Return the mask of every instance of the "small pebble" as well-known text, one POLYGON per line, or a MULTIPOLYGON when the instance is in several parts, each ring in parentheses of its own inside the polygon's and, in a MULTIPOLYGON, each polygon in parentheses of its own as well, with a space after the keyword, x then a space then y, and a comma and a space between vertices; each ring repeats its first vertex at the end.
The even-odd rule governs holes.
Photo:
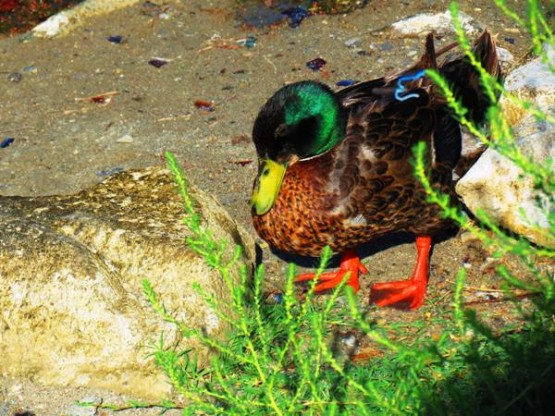
POLYGON ((8 80, 15 83, 19 83, 22 79, 22 74, 18 72, 13 72, 8 75, 8 80))
POLYGON ((353 334, 347 334, 341 340, 344 345, 349 348, 353 348, 355 347, 357 343, 357 339, 355 335, 353 334))
POLYGON ((168 63, 166 60, 158 58, 154 58, 147 62, 151 65, 157 68, 160 68, 168 63))
POLYGON ((509 44, 514 45, 516 41, 515 38, 507 37, 505 37, 504 40, 509 43, 509 44))
POLYGON ((479 268, 480 271, 485 271, 485 270, 494 268, 498 265, 500 264, 501 260, 497 258, 489 257, 487 257, 483 263, 479 268))
POLYGON ((500 61, 501 59, 502 63, 503 64, 510 64, 514 62, 515 60, 514 56, 507 49, 499 47, 496 48, 500 61))
POLYGON ((310 16, 308 10, 303 7, 292 7, 282 12, 282 14, 287 15, 290 19, 290 27, 294 28, 298 27, 302 21, 306 18, 310 16))
POLYGON ((283 293, 275 291, 267 294, 266 298, 268 302, 268 303, 275 304, 282 304, 283 302, 283 293))
POLYGON ((256 41, 257 41, 256 37, 252 35, 248 35, 246 39, 245 46, 245 47, 250 48, 254 47, 256 45, 256 41))
POLYGON ((472 264, 470 260, 470 256, 466 254, 462 260, 462 264, 464 268, 468 269, 472 268, 472 264))
POLYGON ((390 51, 394 49, 394 47, 392 43, 389 42, 385 42, 379 45, 379 49, 382 51, 390 51))
POLYGON ((477 291, 473 294, 482 300, 489 301, 500 299, 501 295, 499 292, 489 292, 481 291, 477 291))
POLYGON ((108 97, 103 95, 99 95, 90 98, 90 101, 97 104, 106 104, 110 102, 111 101, 111 97, 108 97))
POLYGON ((312 60, 307 62, 306 64, 311 70, 316 71, 320 70, 327 62, 324 59, 320 58, 316 58, 312 60))
POLYGON ((23 68, 23 72, 29 73, 36 74, 38 71, 37 67, 33 65, 30 65, 23 68))
POLYGON ((113 167, 98 171, 95 173, 100 176, 110 176, 121 172, 125 169, 122 167, 113 167))
POLYGON ((357 46, 361 43, 361 39, 359 38, 353 38, 349 39, 344 42, 345 46, 349 47, 349 48, 357 46))
POLYGON ((89 406, 77 404, 72 405, 67 408, 64 414, 68 416, 94 416, 98 414, 98 406, 102 404, 103 400, 102 398, 90 396, 86 396, 79 401, 82 403, 91 403, 89 406))
POLYGON ((15 140, 15 139, 11 137, 8 137, 6 138, 0 142, 0 148, 5 148, 12 144, 15 140))
POLYGON ((471 232, 467 231, 461 233, 459 237, 462 244, 468 244, 472 242, 478 242, 480 241, 479 237, 475 234, 471 232))
POLYGON ((133 143, 134 140, 132 136, 127 134, 123 136, 116 140, 116 142, 121 143, 133 143))
POLYGON ((254 161, 251 159, 246 159, 242 160, 239 160, 232 163, 234 163, 238 165, 242 166, 242 167, 252 163, 254 161))
POLYGON ((277 10, 263 5, 262 2, 251 2, 246 3, 246 7, 240 9, 237 14, 237 17, 239 21, 247 26, 250 26, 258 28, 263 28, 261 27, 276 25, 286 20, 288 17, 277 10))
POLYGON ((237 43, 246 47, 247 48, 251 48, 255 46, 257 41, 256 37, 252 35, 248 35, 245 39, 241 39, 236 41, 237 43))
POLYGON ((13 385, 12 385, 9 391, 9 394, 12 395, 19 395, 23 393, 23 386, 20 384, 15 384, 13 385))
POLYGON ((352 85, 357 83, 358 81, 350 79, 343 79, 345 80, 341 80, 336 83, 336 86, 345 87, 352 85))
MULTIPOLYGON (((11 414, 9 411, 11 404, 9 400, 3 399, 3 403, 4 404, 0 405, 0 415, 2 415, 2 416, 11 414)), ((1 399, 1 395, 0 397, 1 399)))
POLYGON ((201 110, 208 111, 214 111, 214 102, 212 101, 200 100, 196 100, 194 103, 195 107, 201 110))
POLYGON ((113 36, 108 36, 107 39, 109 42, 117 44, 121 44, 123 41, 123 36, 119 35, 111 35, 113 36))
POLYGON ((155 17, 159 15, 162 11, 161 7, 157 4, 149 0, 147 0, 142 4, 142 8, 141 13, 148 16, 153 17, 155 17))

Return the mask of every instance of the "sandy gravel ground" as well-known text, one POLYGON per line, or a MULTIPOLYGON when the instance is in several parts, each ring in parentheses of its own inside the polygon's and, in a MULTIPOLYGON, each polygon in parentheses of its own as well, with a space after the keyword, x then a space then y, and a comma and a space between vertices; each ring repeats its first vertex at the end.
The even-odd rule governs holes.
MULTIPOLYGON (((104 16, 90 19, 67 36, 51 39, 4 38, 0 40, 0 138, 12 137, 16 140, 8 147, 0 149, 0 195, 37 195, 74 193, 122 169, 164 164, 163 152, 174 151, 192 181, 213 195, 246 227, 253 232, 248 205, 252 181, 256 171, 255 152, 250 140, 252 124, 259 108, 272 93, 285 83, 305 79, 319 79, 331 85, 342 79, 371 79, 410 65, 420 54, 423 37, 401 37, 387 28, 391 23, 420 12, 444 12, 448 6, 448 1, 420 0, 372 0, 367 7, 347 15, 310 17, 295 29, 284 25, 276 28, 246 29, 237 24, 232 9, 234 1, 189 0, 169 3, 160 11, 139 4, 104 16), (317 57, 327 60, 324 71, 314 72, 306 67, 306 62, 317 57), (214 111, 206 111, 195 107, 195 100, 214 101, 214 111), (256 37, 256 45, 249 49, 236 42, 251 34, 256 37), (167 59, 167 64, 158 69, 148 63, 155 58, 167 59), (103 94, 107 98, 104 103, 95 103, 86 98, 103 94), (115 35, 124 36, 121 44, 110 43, 106 38, 115 35), (15 72, 23 74, 19 82, 9 81, 8 74, 15 72), (348 47, 344 42, 357 38, 356 47, 348 47)), ((432 261, 431 285, 427 305, 416 313, 388 310, 372 311, 377 320, 411 320, 433 313, 436 305, 446 303, 457 271, 465 262, 470 273, 470 287, 499 287, 486 252, 479 247, 462 244, 459 236, 437 244, 432 261)), ((14 380, 0 376, 0 415, 67 415, 72 404, 87 397, 102 397, 106 402, 119 403, 127 399, 109 392, 78 388, 42 387, 28 380, 14 380)), ((365 261, 371 274, 362 281, 361 298, 367 298, 370 282, 403 278, 412 270, 415 254, 413 244, 407 241, 397 245, 384 245, 372 250, 365 261)), ((517 59, 528 52, 528 42, 511 22, 489 3, 474 0, 462 2, 461 9, 498 34, 499 44, 513 53, 517 59)), ((265 250, 268 289, 281 288, 286 264, 265 250)), ((134 410, 123 414, 136 415, 156 414, 155 410, 134 410)))

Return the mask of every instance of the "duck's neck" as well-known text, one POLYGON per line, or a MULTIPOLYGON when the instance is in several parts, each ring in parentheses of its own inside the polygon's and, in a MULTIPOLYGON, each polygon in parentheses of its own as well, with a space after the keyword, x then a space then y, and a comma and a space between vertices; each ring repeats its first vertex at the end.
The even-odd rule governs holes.
POLYGON ((300 123, 304 120, 313 119, 316 121, 313 125, 309 139, 312 144, 307 158, 313 157, 327 152, 341 142, 345 138, 346 122, 346 117, 343 109, 337 99, 331 91, 323 90, 320 85, 305 84, 297 92, 298 99, 286 107, 285 116, 285 124, 292 125, 300 123))

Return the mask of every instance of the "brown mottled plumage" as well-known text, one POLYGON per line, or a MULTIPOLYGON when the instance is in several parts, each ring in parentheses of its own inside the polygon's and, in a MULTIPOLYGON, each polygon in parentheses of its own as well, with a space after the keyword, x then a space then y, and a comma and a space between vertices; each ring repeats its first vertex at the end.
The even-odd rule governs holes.
MULTIPOLYGON (((481 91, 477 71, 460 55, 437 66, 432 34, 426 40, 426 53, 414 67, 393 76, 360 83, 334 93, 320 83, 303 82, 284 87, 263 107, 255 123, 253 137, 261 160, 271 159, 287 167, 278 192, 268 212, 253 211, 254 228, 271 247, 299 255, 318 256, 326 244, 335 252, 343 253, 354 250, 360 245, 393 232, 405 231, 418 236, 432 236, 454 226, 439 214, 439 208, 425 201, 426 193, 414 176, 411 163, 412 147, 421 140, 427 144, 429 169, 434 186, 443 192, 452 193, 452 171, 458 162, 461 151, 461 136, 459 124, 451 115, 439 90, 423 73, 414 80, 411 76, 422 69, 439 68, 477 121, 481 123, 489 101, 481 91), (337 106, 338 139, 330 133, 338 142, 321 152, 311 148, 311 137, 327 125, 326 114, 300 108, 303 103, 319 108, 312 89, 321 90, 323 94, 332 94, 337 106), (405 90, 399 91, 400 77, 405 90), (302 112, 303 116, 295 117, 295 112, 302 112)), ((487 30, 476 42, 474 49, 486 70, 495 76, 501 76, 493 39, 487 30)), ((254 205, 265 174, 265 165, 261 161, 261 171, 255 183, 254 205)), ((332 113, 336 104, 330 102, 332 113)), ((414 302, 411 307, 420 307, 414 302)))

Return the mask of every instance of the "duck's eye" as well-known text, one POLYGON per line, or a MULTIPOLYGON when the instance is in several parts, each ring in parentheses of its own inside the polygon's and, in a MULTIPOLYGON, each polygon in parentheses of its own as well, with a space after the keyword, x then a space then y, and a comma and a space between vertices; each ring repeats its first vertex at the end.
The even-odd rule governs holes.
POLYGON ((269 168, 265 168, 262 172, 263 177, 264 176, 267 176, 270 172, 269 168))
POLYGON ((288 127, 286 124, 282 123, 275 129, 274 135, 276 138, 283 137, 287 135, 288 127))

